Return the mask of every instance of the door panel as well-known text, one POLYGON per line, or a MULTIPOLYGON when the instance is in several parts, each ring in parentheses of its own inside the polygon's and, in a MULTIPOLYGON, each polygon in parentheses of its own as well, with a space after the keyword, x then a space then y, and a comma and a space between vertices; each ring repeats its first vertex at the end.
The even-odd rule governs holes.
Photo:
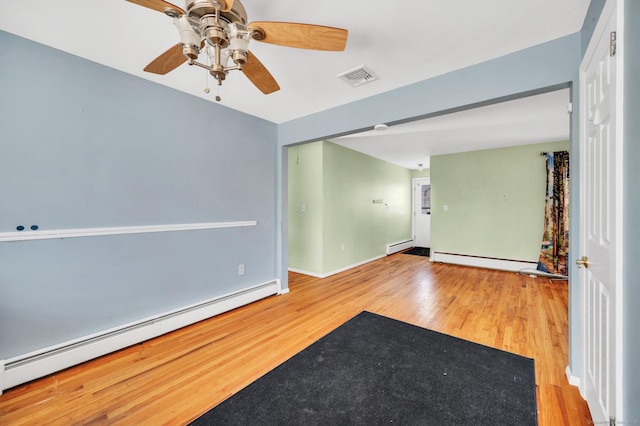
POLYGON ((616 116, 617 95, 616 62, 618 57, 610 53, 611 34, 616 31, 616 9, 614 0, 605 7, 581 67, 581 95, 582 105, 580 121, 581 131, 581 203, 580 212, 582 220, 580 255, 588 257, 588 264, 582 267, 580 274, 583 320, 583 351, 584 379, 581 383, 581 391, 588 403, 594 422, 608 422, 616 413, 616 347, 616 285, 619 276, 616 267, 617 248, 621 238, 619 231, 621 224, 617 217, 620 198, 618 172, 621 166, 616 116))
POLYGON ((420 247, 430 247, 430 221, 431 215, 430 192, 430 178, 421 178, 417 179, 413 179, 413 213, 414 245, 420 247))

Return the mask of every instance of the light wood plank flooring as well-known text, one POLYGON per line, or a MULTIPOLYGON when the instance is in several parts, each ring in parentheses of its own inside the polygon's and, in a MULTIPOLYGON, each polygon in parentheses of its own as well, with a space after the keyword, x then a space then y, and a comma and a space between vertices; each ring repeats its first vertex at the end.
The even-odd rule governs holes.
POLYGON ((526 277, 512 273, 430 263, 427 258, 399 253, 325 279, 290 273, 290 294, 270 297, 250 305, 18 387, 6 391, 0 398, 0 425, 83 424, 182 425, 197 417, 363 310, 369 311, 535 359, 539 421, 540 425, 586 425, 591 418, 586 404, 575 387, 568 385, 565 373, 567 362, 567 283, 526 277))

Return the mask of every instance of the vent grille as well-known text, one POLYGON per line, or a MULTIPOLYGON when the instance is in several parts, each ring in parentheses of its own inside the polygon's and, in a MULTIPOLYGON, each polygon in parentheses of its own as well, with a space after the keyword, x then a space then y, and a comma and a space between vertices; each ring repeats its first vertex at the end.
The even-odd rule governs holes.
POLYGON ((358 67, 344 72, 337 76, 353 87, 357 87, 364 84, 377 80, 379 79, 373 72, 364 65, 358 67))

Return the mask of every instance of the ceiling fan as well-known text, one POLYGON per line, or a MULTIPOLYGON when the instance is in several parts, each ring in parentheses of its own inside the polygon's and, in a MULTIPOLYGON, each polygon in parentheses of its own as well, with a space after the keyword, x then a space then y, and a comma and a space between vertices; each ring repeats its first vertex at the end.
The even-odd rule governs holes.
POLYGON ((171 17, 180 34, 180 42, 171 47, 147 65, 143 71, 164 75, 186 62, 206 69, 217 81, 220 86, 230 70, 241 70, 252 83, 266 95, 280 90, 278 83, 262 63, 248 49, 248 44, 252 40, 278 45, 306 49, 332 51, 341 51, 345 49, 348 31, 338 28, 300 23, 278 22, 255 22, 247 23, 247 13, 240 0, 185 0, 185 9, 163 0, 126 0, 132 3, 163 13, 171 17), (209 64, 198 62, 198 58, 203 51, 209 59, 209 64))

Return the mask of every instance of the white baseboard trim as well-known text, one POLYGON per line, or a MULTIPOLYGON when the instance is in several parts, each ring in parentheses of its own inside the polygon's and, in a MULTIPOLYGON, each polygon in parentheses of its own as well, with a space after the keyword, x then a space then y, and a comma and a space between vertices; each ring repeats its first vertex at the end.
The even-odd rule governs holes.
POLYGON ((386 257, 386 255, 381 255, 350 265, 327 273, 321 274, 314 272, 306 271, 295 268, 288 268, 289 271, 306 275, 312 276, 318 278, 325 278, 345 271, 365 264, 386 257))
POLYGON ((0 391, 19 385, 69 367, 144 341, 178 329, 278 293, 278 279, 242 290, 187 306, 139 321, 76 339, 57 345, 8 359, 0 360, 0 391))
POLYGON ((310 276, 318 278, 323 278, 325 277, 321 274, 315 272, 303 270, 301 269, 288 267, 288 271, 301 274, 310 276))
POLYGON ((565 371, 569 384, 576 387, 580 388, 580 384, 581 382, 579 377, 573 376, 570 367, 571 366, 567 366, 565 370, 565 371))
POLYGON ((388 244, 386 247, 386 254, 389 255, 402 251, 406 249, 414 247, 414 242, 413 238, 408 240, 402 241, 394 243, 388 244))
POLYGON ((280 279, 277 279, 277 294, 280 295, 288 294, 290 292, 288 287, 284 289, 282 287, 282 283, 280 279))
POLYGON ((437 262, 454 264, 500 270, 511 271, 516 272, 522 269, 536 269, 538 263, 534 262, 517 260, 501 259, 467 255, 437 252, 433 252, 430 259, 433 262, 437 262))
POLYGON ((354 264, 335 270, 324 274, 322 278, 328 277, 348 270, 357 267, 374 261, 383 258, 387 256, 385 255, 381 255, 374 257, 354 264))

